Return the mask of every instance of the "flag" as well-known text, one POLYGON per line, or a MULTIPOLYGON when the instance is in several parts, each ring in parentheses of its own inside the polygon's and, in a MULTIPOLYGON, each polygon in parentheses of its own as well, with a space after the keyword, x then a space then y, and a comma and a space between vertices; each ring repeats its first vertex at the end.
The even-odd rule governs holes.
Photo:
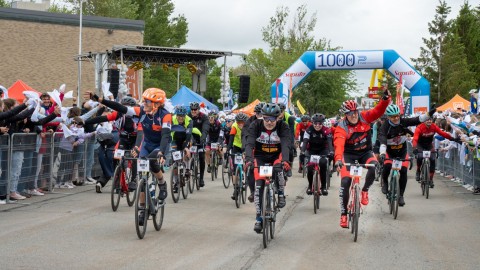
POLYGON ((299 100, 298 99, 296 103, 299 110, 300 110, 301 114, 305 114, 306 111, 301 104, 299 100))

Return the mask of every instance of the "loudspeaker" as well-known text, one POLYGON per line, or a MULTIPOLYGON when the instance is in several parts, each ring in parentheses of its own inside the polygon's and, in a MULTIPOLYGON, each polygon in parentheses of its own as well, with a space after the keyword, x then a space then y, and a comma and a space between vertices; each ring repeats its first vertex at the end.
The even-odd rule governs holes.
POLYGON ((249 97, 250 81, 250 76, 246 75, 241 75, 240 78, 240 86, 238 98, 238 103, 244 103, 248 102, 249 97))
POLYGON ((111 83, 110 84, 110 86, 109 91, 113 94, 115 99, 117 98, 119 87, 119 70, 117 69, 109 69, 108 71, 107 82, 111 83))

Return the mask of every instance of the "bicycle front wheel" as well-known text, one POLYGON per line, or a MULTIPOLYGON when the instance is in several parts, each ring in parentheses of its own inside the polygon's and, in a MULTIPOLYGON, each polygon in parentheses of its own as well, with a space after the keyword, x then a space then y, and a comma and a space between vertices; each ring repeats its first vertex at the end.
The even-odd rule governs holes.
POLYGON ((141 204, 140 200, 142 193, 143 195, 144 199, 147 194, 144 192, 149 189, 147 189, 147 182, 145 178, 142 178, 139 182, 138 186, 137 187, 137 191, 139 188, 140 192, 138 195, 136 199, 135 208, 135 222, 136 232, 139 239, 143 239, 146 231, 149 214, 148 204, 144 202, 142 207, 140 204, 141 204), (140 220, 140 211, 144 211, 143 220, 140 220))
POLYGON ((171 192, 172 196, 171 196, 174 203, 176 203, 179 201, 180 193, 178 167, 177 163, 175 162, 174 164, 171 172, 170 183, 171 192))
POLYGON ((268 242, 270 222, 268 210, 269 204, 269 191, 267 186, 265 185, 263 189, 262 208, 262 217, 263 223, 262 221, 263 229, 263 244, 264 248, 267 248, 268 244, 268 242))
POLYGON ((179 170, 179 183, 181 190, 183 199, 187 199, 189 190, 186 176, 185 175, 185 164, 183 164, 181 168, 179 170))
POLYGON ((312 190, 313 194, 313 200, 314 214, 318 213, 317 212, 319 201, 319 192, 318 177, 318 173, 319 172, 315 171, 313 181, 313 186, 312 190))
POLYGON ((247 182, 248 180, 247 175, 249 174, 245 175, 242 171, 242 186, 241 190, 242 194, 242 203, 244 204, 246 203, 247 195, 248 186, 247 182))
POLYGON ((195 164, 193 160, 191 160, 190 163, 190 168, 189 173, 190 175, 188 183, 188 188, 190 193, 192 194, 194 192, 196 179, 196 175, 194 174, 195 170, 194 171, 195 164))
MULTIPOLYGON (((131 161, 130 159, 127 164, 127 167, 125 172, 124 173, 125 178, 127 187, 128 190, 129 183, 132 182, 134 177, 138 177, 133 175, 132 167, 130 166, 134 166, 131 161)), ((133 206, 136 198, 136 189, 132 191, 127 190, 126 197, 128 206, 130 207, 133 206)))
POLYGON ((200 188, 200 172, 199 161, 198 157, 197 157, 194 162, 195 162, 194 170, 195 180, 196 189, 199 190, 200 188))
POLYGON ((114 173, 113 182, 111 188, 111 205, 112 209, 114 212, 118 209, 120 198, 122 194, 121 182, 121 178, 124 177, 124 172, 122 168, 122 165, 119 163, 116 168, 114 173))
POLYGON ((270 237, 272 239, 274 239, 275 229, 276 220, 277 208, 277 204, 275 194, 270 198, 272 199, 270 205, 271 203, 271 208, 269 225, 270 237))
POLYGON ((392 186, 394 189, 391 193, 391 194, 393 197, 393 213, 394 219, 396 219, 398 215, 398 211, 399 203, 398 203, 400 195, 399 181, 398 177, 398 173, 395 173, 392 179, 393 183, 392 186))
POLYGON ((235 201, 235 204, 237 208, 240 208, 241 202, 242 193, 240 189, 241 187, 241 183, 242 179, 241 178, 241 174, 240 167, 237 167, 235 171, 235 175, 238 180, 238 182, 237 186, 233 185, 235 186, 233 187, 237 189, 235 201))
POLYGON ((425 162, 424 170, 423 175, 424 180, 425 196, 427 200, 429 197, 430 178, 429 175, 429 166, 428 162, 425 162))
POLYGON ((223 184, 227 190, 230 184, 230 179, 228 175, 228 162, 227 160, 227 164, 224 162, 222 162, 221 167, 222 178, 223 184))
POLYGON ((355 189, 355 196, 354 207, 353 222, 354 238, 354 242, 358 241, 357 240, 358 234, 359 221, 360 213, 360 188, 357 186, 355 189))
POLYGON ((328 161, 327 163, 327 167, 326 171, 327 169, 326 176, 326 189, 328 190, 330 188, 330 184, 331 176, 330 165, 328 161))

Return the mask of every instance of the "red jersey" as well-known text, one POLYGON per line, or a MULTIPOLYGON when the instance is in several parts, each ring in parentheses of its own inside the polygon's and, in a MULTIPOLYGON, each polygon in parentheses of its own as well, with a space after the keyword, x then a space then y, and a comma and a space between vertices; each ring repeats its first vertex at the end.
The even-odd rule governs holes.
POLYGON ((431 149, 435 133, 437 133, 441 136, 447 139, 452 140, 452 136, 448 133, 443 131, 437 126, 433 123, 432 123, 429 128, 424 122, 416 127, 413 140, 413 145, 414 149, 418 145, 424 149, 431 149))

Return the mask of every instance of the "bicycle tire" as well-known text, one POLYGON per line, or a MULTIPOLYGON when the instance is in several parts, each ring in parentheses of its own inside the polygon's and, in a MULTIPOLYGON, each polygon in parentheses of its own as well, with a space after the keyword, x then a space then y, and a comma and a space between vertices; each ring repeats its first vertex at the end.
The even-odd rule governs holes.
POLYGON ((392 196, 394 196, 393 205, 393 215, 394 219, 397 219, 398 214, 399 202, 400 192, 398 174, 397 172, 393 177, 394 192, 392 192, 392 196))
MULTIPOLYGON (((139 239, 143 239, 144 238, 147 226, 149 214, 148 204, 146 203, 145 202, 144 212, 145 210, 144 215, 143 226, 139 226, 139 220, 140 200, 140 194, 139 194, 136 199, 135 208, 135 226, 137 235, 139 239)), ((148 190, 146 186, 146 179, 142 178, 139 182, 137 189, 140 189, 140 193, 143 191, 145 194, 145 198, 147 195, 144 191, 148 190)))
POLYGON ((222 162, 221 166, 222 178, 223 184, 226 190, 227 188, 228 190, 229 184, 230 186, 230 181, 228 180, 230 180, 228 176, 228 171, 226 171, 226 167, 224 163, 222 162))
POLYGON ((272 203, 272 210, 270 214, 270 219, 269 224, 270 238, 273 239, 274 239, 276 220, 277 208, 277 204, 275 194, 274 194, 272 198, 271 205, 272 203))
POLYGON ((211 179, 212 181, 216 180, 213 178, 215 177, 214 172, 214 158, 215 154, 213 151, 210 158, 210 169, 211 179))
POLYGON ((122 166, 120 163, 116 168, 114 174, 113 181, 111 187, 111 205, 113 212, 117 211, 122 193, 123 192, 121 186, 120 182, 123 172, 122 166))
POLYGON ((174 203, 178 203, 180 195, 180 188, 179 179, 178 166, 176 162, 175 162, 172 169, 170 177, 170 182, 171 196, 174 203), (175 170, 177 170, 177 191, 176 193, 174 192, 175 188, 175 170))
POLYGON ((263 223, 262 221, 263 233, 263 244, 264 248, 267 248, 268 244, 269 230, 270 225, 269 224, 269 220, 267 208, 268 206, 268 195, 269 191, 267 185, 264 185, 262 199, 262 217, 263 223))
POLYGON ((329 190, 330 188, 330 182, 331 178, 330 173, 331 173, 330 170, 330 164, 331 163, 327 162, 326 175, 326 189, 329 190))
POLYGON ((194 166, 195 166, 193 161, 190 161, 190 169, 189 173, 190 173, 189 181, 189 186, 188 186, 190 194, 194 194, 193 193, 195 189, 195 185, 196 177, 194 174, 194 166))
MULTIPOLYGON (((393 214, 394 209, 394 198, 396 190, 393 179, 393 175, 394 173, 393 171, 391 177, 390 175, 390 180, 388 183, 389 189, 387 193, 387 197, 389 205, 389 213, 392 214, 393 214)), ((382 180, 381 180, 382 182, 384 181, 382 180)))
POLYGON ((314 214, 318 213, 317 212, 318 206, 318 202, 317 197, 319 197, 318 188, 318 183, 317 181, 318 173, 315 171, 313 179, 313 185, 312 189, 313 195, 313 200, 314 214))
POLYGON ((424 165, 425 165, 423 161, 421 168, 420 177, 420 185, 422 193, 422 196, 425 196, 425 182, 424 169, 424 165))
POLYGON ((183 200, 188 198, 189 187, 188 189, 188 183, 186 183, 185 168, 185 166, 187 165, 183 164, 179 174, 180 176, 180 185, 182 193, 183 200))
POLYGON ((355 191, 354 213, 354 222, 353 220, 354 226, 353 224, 354 230, 354 242, 356 242, 358 237, 358 229, 359 225, 360 209, 360 190, 358 186, 356 186, 355 191))
POLYGON ((196 189, 199 190, 200 190, 200 177, 199 173, 200 175, 199 168, 199 161, 198 157, 193 161, 195 162, 194 171, 195 177, 195 181, 196 189))
POLYGON ((240 167, 237 166, 236 170, 235 171, 235 176, 236 174, 238 181, 239 179, 237 186, 234 185, 234 190, 236 187, 237 191, 237 195, 235 199, 235 204, 237 208, 240 208, 241 202, 241 190, 239 189, 241 184, 241 180, 240 178, 241 176, 240 167))
MULTIPOLYGON (((160 190, 157 186, 156 191, 155 197, 156 199, 152 201, 154 201, 156 205, 152 205, 155 209, 155 214, 153 215, 152 216, 154 227, 156 231, 160 231, 161 228, 163 223, 164 216, 164 212, 165 202, 162 202, 161 206, 160 203, 157 198, 159 197, 160 190)), ((151 198, 150 201, 152 202, 151 198)))
POLYGON ((212 175, 213 173, 212 179, 213 181, 213 177, 215 179, 217 179, 218 167, 218 156, 216 152, 214 152, 214 155, 212 161, 213 166, 212 169, 212 175))
MULTIPOLYGON (((125 172, 124 171, 127 187, 128 188, 130 182, 132 182, 133 175, 132 168, 131 170, 132 163, 130 159, 127 163, 127 166, 125 172)), ((136 199, 136 191, 138 190, 134 189, 136 190, 130 191, 128 190, 126 194, 127 203, 129 207, 132 207, 133 206, 136 199)))
POLYGON ((242 196, 242 203, 245 204, 247 199, 247 192, 248 188, 247 179, 248 179, 246 174, 242 172, 242 190, 241 188, 242 196))
POLYGON ((424 170, 424 174, 425 192, 425 196, 427 200, 429 197, 430 180, 429 173, 429 162, 425 161, 425 165, 426 165, 424 170))

